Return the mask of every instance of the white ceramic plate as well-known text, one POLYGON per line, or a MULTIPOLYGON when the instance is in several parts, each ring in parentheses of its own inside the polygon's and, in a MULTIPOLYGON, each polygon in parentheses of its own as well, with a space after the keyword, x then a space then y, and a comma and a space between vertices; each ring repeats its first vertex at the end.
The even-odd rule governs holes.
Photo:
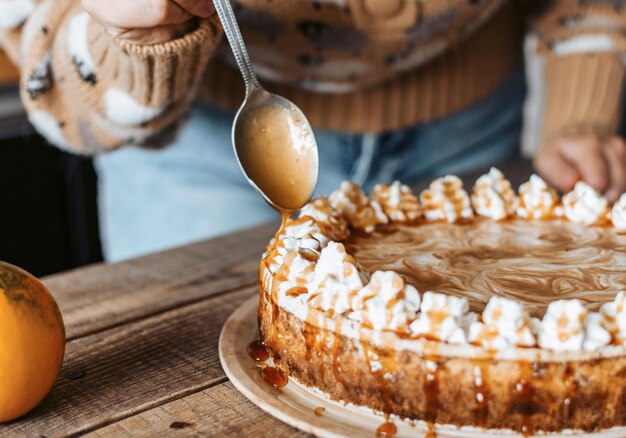
MULTIPOLYGON (((219 356, 225 372, 235 387, 245 396, 260 408, 277 418, 290 425, 321 437, 374 437, 377 429, 385 420, 383 416, 375 413, 370 409, 338 403, 329 399, 319 391, 314 391, 292 380, 284 388, 276 389, 261 379, 259 366, 246 352, 247 345, 258 338, 257 310, 258 298, 253 297, 242 304, 227 320, 222 330, 219 341, 219 356), (325 408, 321 416, 316 415, 314 410, 319 407, 325 408)), ((522 436, 506 431, 487 431, 476 428, 457 428, 453 426, 437 426, 435 431, 437 438, 459 437, 469 437, 522 436)), ((414 425, 396 418, 391 418, 397 428, 396 438, 423 436, 429 431, 425 423, 419 422, 414 425)), ((595 434, 576 434, 577 437, 626 437, 626 428, 618 428, 595 434)), ((571 436, 571 433, 562 433, 557 436, 571 436)))

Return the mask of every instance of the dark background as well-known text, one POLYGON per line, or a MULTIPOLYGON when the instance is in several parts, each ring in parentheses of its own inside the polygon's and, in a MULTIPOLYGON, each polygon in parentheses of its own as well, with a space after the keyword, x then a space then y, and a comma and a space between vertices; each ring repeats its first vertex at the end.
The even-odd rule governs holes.
POLYGON ((102 260, 98 229, 96 199, 97 191, 95 174, 91 160, 63 152, 47 144, 40 136, 30 133, 24 136, 0 140, 0 259, 19 266, 38 276, 46 275, 102 260))

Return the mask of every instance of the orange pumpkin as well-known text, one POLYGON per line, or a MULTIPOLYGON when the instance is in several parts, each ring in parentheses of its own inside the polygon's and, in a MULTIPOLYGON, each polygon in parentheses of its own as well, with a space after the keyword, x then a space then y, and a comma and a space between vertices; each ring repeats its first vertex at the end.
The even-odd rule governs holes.
POLYGON ((0 261, 0 422, 5 422, 19 417, 30 411, 46 396, 57 377, 63 358, 65 346, 65 333, 63 321, 58 306, 44 285, 32 275, 19 268, 0 261))

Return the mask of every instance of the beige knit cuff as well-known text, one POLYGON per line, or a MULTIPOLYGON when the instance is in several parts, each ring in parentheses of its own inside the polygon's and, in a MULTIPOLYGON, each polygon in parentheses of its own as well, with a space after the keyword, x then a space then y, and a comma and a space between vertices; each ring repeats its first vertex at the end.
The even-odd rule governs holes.
POLYGON ((101 60, 99 68, 105 81, 112 80, 110 85, 123 90, 143 105, 154 107, 165 105, 192 97, 200 81, 208 60, 215 48, 221 36, 221 29, 218 24, 218 20, 216 16, 210 19, 202 21, 197 29, 181 38, 163 44, 147 45, 136 45, 122 39, 112 37, 102 30, 91 32, 90 48, 94 59, 101 60))
POLYGON ((546 84, 545 109, 543 127, 543 142, 549 141, 558 136, 585 133, 592 133, 602 136, 615 134, 618 130, 622 104, 622 94, 625 72, 624 66, 619 53, 604 52, 600 53, 582 53, 563 56, 546 56, 545 76, 546 84))
POLYGON ((84 153, 96 153, 130 144, 152 147, 161 147, 172 141, 181 119, 188 110, 195 97, 207 63, 221 36, 221 29, 217 23, 217 17, 202 21, 196 30, 178 39, 163 44, 147 45, 136 45, 113 37, 99 24, 77 11, 75 15, 70 15, 60 37, 60 41, 68 41, 73 31, 85 20, 87 33, 83 37, 84 44, 72 47, 70 42, 68 51, 55 50, 53 62, 64 79, 59 85, 60 93, 48 96, 55 114, 61 113, 76 114, 64 116, 69 121, 64 129, 68 142, 84 153))

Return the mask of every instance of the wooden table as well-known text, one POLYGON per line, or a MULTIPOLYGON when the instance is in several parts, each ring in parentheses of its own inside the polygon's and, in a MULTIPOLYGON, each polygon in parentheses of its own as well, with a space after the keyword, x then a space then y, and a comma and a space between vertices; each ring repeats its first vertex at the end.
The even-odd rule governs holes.
MULTIPOLYGON (((64 363, 59 377, 51 392, 40 406, 23 418, 0 427, 0 436, 42 436, 83 435, 105 437, 132 436, 306 436, 266 414, 241 395, 227 379, 219 363, 217 347, 221 327, 230 314, 245 300, 257 293, 257 277, 260 257, 265 245, 276 230, 277 224, 273 223, 235 234, 116 264, 99 264, 43 279, 58 301, 65 321, 68 339, 64 363)), ((520 162, 502 166, 517 186, 529 173, 528 163, 520 162)))

